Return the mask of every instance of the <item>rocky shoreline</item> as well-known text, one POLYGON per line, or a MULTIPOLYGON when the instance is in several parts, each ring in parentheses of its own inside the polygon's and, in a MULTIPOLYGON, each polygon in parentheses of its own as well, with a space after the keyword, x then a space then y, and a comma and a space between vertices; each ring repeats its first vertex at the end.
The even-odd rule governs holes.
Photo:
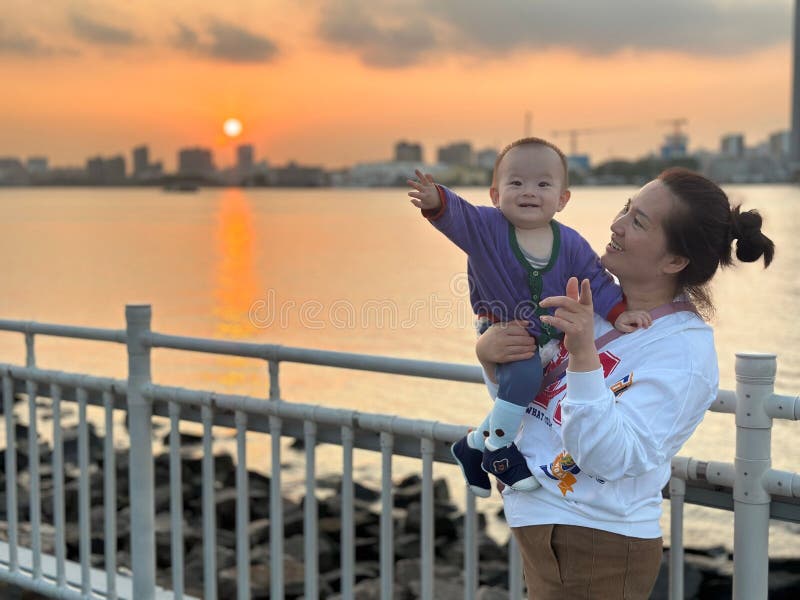
MULTIPOLYGON (((416 474, 394 482, 395 562, 394 597, 398 600, 414 600, 420 596, 420 529, 422 481, 416 474)), ((461 543, 464 516, 452 502, 446 481, 441 479, 434 483, 435 553, 435 596, 443 600, 463 598, 463 548, 461 543)), ((184 500, 185 568, 186 594, 202 598, 203 561, 201 497, 202 451, 197 436, 182 435, 181 453, 184 500)), ((355 483, 355 554, 356 600, 380 598, 379 564, 380 491, 355 483)), ((215 453, 218 598, 236 598, 235 509, 235 463, 230 453, 215 453)), ((318 480, 320 598, 335 599, 340 597, 339 543, 341 523, 341 477, 333 476, 318 480)), ((269 518, 270 479, 264 474, 249 472, 250 514, 251 596, 254 600, 268 598, 270 585, 269 518)), ((698 550, 686 548, 685 598, 730 598, 732 593, 732 556, 726 549, 698 550)), ((304 585, 303 504, 283 496, 284 520, 284 579, 286 598, 302 598, 304 585)), ((479 512, 479 600, 507 599, 508 595, 508 544, 500 545, 486 533, 486 515, 479 512)), ((165 452, 155 456, 156 556, 158 585, 171 588, 169 454, 165 452)), ((64 429, 66 547, 68 560, 79 561, 78 498, 78 429, 64 429)), ((90 427, 91 552, 92 565, 102 569, 105 544, 102 465, 104 440, 90 427)), ((117 490, 117 559, 120 570, 130 570, 130 514, 126 450, 116 451, 117 490)), ((52 448, 46 443, 39 442, 42 513, 42 551, 54 555, 52 448)), ((29 507, 29 491, 27 426, 16 424, 20 545, 30 547, 29 507)), ((770 599, 797 598, 800 591, 800 559, 770 561, 770 599)), ((652 599, 667 599, 667 551, 652 599)), ((6 539, 5 471, 0 478, 0 538, 6 539)), ((0 596, 13 598, 12 592, 0 582, 0 596)), ((31 599, 42 597, 25 591, 15 597, 31 599)), ((2 449, 0 463, 4 467, 5 453, 2 449)))

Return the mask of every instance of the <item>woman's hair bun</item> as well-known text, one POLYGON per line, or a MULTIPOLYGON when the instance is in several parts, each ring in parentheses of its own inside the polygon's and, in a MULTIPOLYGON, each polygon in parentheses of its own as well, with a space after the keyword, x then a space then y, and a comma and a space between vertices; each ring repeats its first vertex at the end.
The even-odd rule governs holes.
POLYGON ((740 207, 736 206, 731 210, 730 231, 730 240, 736 240, 736 258, 743 262, 754 262, 763 256, 765 267, 771 263, 774 255, 774 243, 761 232, 762 218, 758 211, 753 209, 740 213, 740 207))

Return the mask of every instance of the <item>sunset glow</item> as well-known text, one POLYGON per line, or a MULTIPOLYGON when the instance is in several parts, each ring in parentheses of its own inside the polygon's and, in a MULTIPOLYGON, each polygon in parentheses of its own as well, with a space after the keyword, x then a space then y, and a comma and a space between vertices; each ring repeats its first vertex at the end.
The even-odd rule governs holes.
MULTIPOLYGON (((717 149, 721 135, 740 131, 753 146, 789 124, 791 4, 788 0, 676 0, 663 6, 623 1, 558 3, 540 2, 478 3, 437 3, 434 12, 423 0, 341 2, 330 0, 213 3, 207 0, 176 0, 167 7, 155 2, 124 4, 95 0, 91 10, 68 0, 52 0, 46 12, 27 0, 7 0, 0 35, 0 66, 9 84, 0 96, 0 156, 48 156, 53 164, 80 165, 91 155, 129 154, 135 144, 149 144, 153 156, 172 168, 179 148, 197 146, 212 148, 221 165, 234 163, 234 142, 252 144, 257 158, 279 165, 291 160, 333 168, 390 158, 398 139, 421 143, 426 161, 435 161, 437 146, 469 139, 476 150, 499 147, 522 135, 530 112, 531 133, 550 138, 554 130, 595 130, 577 139, 577 148, 597 159, 640 156, 656 150, 670 129, 664 119, 686 118, 690 149, 717 149), (245 123, 246 135, 236 129, 234 119, 245 123)), ((567 136, 553 140, 568 147, 567 136)))

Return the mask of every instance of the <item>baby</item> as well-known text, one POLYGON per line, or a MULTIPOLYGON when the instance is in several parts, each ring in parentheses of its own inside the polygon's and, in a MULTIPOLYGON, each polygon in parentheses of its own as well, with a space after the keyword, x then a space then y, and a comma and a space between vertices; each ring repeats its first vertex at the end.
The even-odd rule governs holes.
POLYGON ((536 338, 539 350, 532 358, 498 365, 496 373, 499 390, 492 409, 480 425, 452 446, 453 456, 461 468, 471 490, 478 496, 487 497, 492 493, 488 472, 515 490, 526 491, 538 486, 523 457, 514 443, 525 409, 538 392, 543 378, 543 367, 557 351, 561 333, 538 319, 548 312, 538 305, 541 299, 551 295, 562 295, 568 278, 590 279, 596 312, 624 333, 650 325, 651 319, 646 311, 627 311, 620 288, 600 264, 599 257, 576 231, 555 221, 553 216, 565 207, 570 197, 567 162, 563 153, 554 145, 540 138, 524 138, 511 143, 498 155, 489 192, 494 207, 474 206, 448 189, 435 183, 432 176, 416 171, 417 180, 409 180, 411 201, 434 226, 467 253, 471 304, 476 314, 478 332, 483 333, 491 324, 519 320, 527 321, 529 333, 536 338))

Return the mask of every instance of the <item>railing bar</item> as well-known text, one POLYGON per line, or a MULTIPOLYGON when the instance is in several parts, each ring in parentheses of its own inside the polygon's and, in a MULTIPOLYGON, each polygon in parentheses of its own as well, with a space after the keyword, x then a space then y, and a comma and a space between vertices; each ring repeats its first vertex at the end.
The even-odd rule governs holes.
POLYGON ((104 531, 105 537, 104 541, 106 580, 106 599, 111 600, 117 600, 116 578, 117 562, 117 530, 116 521, 117 517, 116 490, 116 460, 114 444, 114 430, 113 417, 114 397, 111 392, 104 392, 103 396, 105 416, 104 461, 104 531))
POLYGON ((237 448, 236 487, 237 491, 236 548, 238 571, 237 575, 238 599, 243 600, 250 598, 250 572, 249 525, 250 518, 249 509, 249 483, 247 467, 247 429, 248 419, 247 414, 238 410, 235 414, 236 427, 237 448))
POLYGON ((271 598, 280 599, 284 597, 283 556, 283 539, 284 525, 281 492, 281 432, 282 422, 279 417, 270 417, 271 453, 270 506, 270 553, 272 564, 276 566, 272 570, 270 579, 271 598))
POLYGON ((382 432, 380 436, 382 469, 381 482, 381 502, 382 508, 380 518, 380 562, 381 600, 392 600, 394 585, 394 529, 393 506, 394 496, 392 480, 392 461, 394 442, 394 436, 390 433, 382 432))
POLYGON ((211 406, 202 406, 203 434, 203 456, 202 460, 203 486, 202 492, 203 514, 204 576, 204 599, 209 600, 217 600, 216 561, 216 524, 215 487, 215 470, 213 450, 213 412, 211 406))
POLYGON ((28 399, 29 418, 28 435, 28 456, 29 462, 28 471, 30 480, 29 503, 29 514, 31 529, 31 548, 33 553, 32 576, 37 580, 42 578, 41 559, 41 506, 39 445, 37 408, 36 404, 38 387, 34 382, 26 381, 26 388, 28 399))
POLYGON ((4 374, 3 379, 3 396, 6 431, 5 473, 6 477, 6 508, 8 524, 9 552, 9 570, 13 573, 17 572, 19 567, 17 550, 18 540, 18 533, 17 472, 15 422, 13 388, 13 382, 11 376, 4 374))
POLYGON ((354 524, 354 493, 353 470, 353 443, 354 437, 352 427, 343 426, 341 430, 343 461, 343 470, 341 497, 342 505, 340 546, 341 550, 340 564, 341 568, 341 579, 340 592, 343 599, 353 598, 354 578, 354 565, 355 561, 354 552, 355 541, 354 524))
POLYGON ((477 568, 478 562, 476 497, 467 486, 466 491, 466 508, 464 518, 464 537, 463 541, 464 547, 464 600, 475 600, 478 584, 478 577, 477 568))
POLYGON ((55 539, 55 546, 57 569, 56 582, 59 587, 64 587, 66 583, 66 574, 65 563, 66 557, 65 524, 64 470, 63 447, 63 438, 61 422, 61 387, 57 384, 51 384, 51 394, 53 410, 53 483, 54 487, 53 500, 55 539))
POLYGON ((104 341, 122 343, 126 342, 126 330, 119 330, 87 327, 35 322, 0 319, 0 331, 7 331, 56 337, 64 337, 98 341, 104 341))
POLYGON ((310 600, 318 600, 318 521, 316 491, 316 438, 317 426, 313 421, 304 421, 304 434, 306 465, 306 492, 304 502, 304 554, 305 562, 304 566, 305 582, 304 598, 310 600))
POLYGON ((180 455, 180 433, 179 428, 181 407, 179 403, 169 402, 170 428, 169 440, 170 446, 170 507, 171 529, 172 585, 175 600, 182 600, 184 593, 184 555, 183 516, 182 466, 180 455))
POLYGON ((477 366, 465 364, 447 363, 323 350, 275 345, 270 345, 207 339, 154 333, 149 333, 144 338, 151 347, 169 348, 196 352, 266 359, 272 362, 281 361, 400 375, 479 383, 483 383, 481 371, 477 366))
POLYGON ((510 537, 508 546, 509 558, 509 598, 513 600, 520 600, 523 596, 523 584, 521 556, 517 541, 513 533, 510 537))
POLYGON ((434 562, 434 535, 433 500, 433 474, 432 467, 433 463, 434 443, 430 438, 422 438, 420 447, 423 461, 421 509, 421 596, 422 600, 433 600, 434 588, 433 584, 434 562))
POLYGON ((78 510, 79 514, 79 550, 81 569, 81 592, 88 596, 91 591, 90 569, 91 563, 90 495, 89 451, 88 446, 87 395, 85 388, 78 388, 77 393, 79 413, 78 436, 79 484, 78 510))

